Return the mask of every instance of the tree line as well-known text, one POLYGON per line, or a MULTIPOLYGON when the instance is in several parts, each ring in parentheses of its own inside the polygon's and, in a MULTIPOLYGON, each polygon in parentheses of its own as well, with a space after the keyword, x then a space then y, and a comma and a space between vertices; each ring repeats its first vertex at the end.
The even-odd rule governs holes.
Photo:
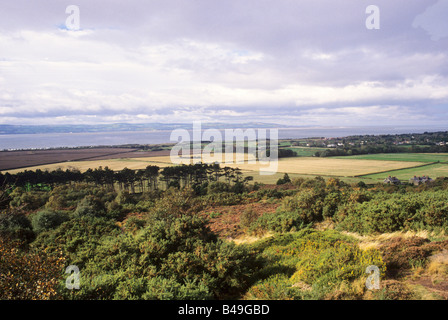
POLYGON ((94 169, 89 169, 83 172, 77 169, 70 169, 62 170, 61 168, 51 171, 45 171, 38 169, 34 171, 28 170, 14 174, 7 173, 3 174, 0 171, 0 185, 5 187, 10 186, 21 187, 28 190, 35 189, 51 189, 60 184, 68 184, 80 182, 84 182, 112 189, 118 188, 118 190, 134 193, 138 190, 141 192, 148 190, 156 190, 164 186, 166 189, 170 187, 196 187, 206 183, 224 180, 229 184, 244 184, 254 179, 250 176, 244 177, 240 169, 236 168, 226 167, 222 168, 218 163, 210 164, 198 163, 188 165, 170 166, 162 168, 154 165, 150 165, 143 169, 139 169, 135 170, 127 168, 117 171, 115 171, 107 167, 101 167, 94 169))

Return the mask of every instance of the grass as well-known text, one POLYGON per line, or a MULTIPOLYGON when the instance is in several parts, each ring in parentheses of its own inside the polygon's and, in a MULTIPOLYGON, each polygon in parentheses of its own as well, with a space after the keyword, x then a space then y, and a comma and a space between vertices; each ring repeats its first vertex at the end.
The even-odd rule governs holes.
POLYGON ((372 154, 362 155, 333 157, 331 158, 338 159, 342 159, 365 160, 375 160, 398 161, 421 162, 429 163, 438 162, 448 162, 448 154, 444 153, 439 154, 435 153, 394 153, 390 154, 372 154))
MULTIPOLYGON (((266 184, 276 184, 277 181, 284 176, 284 173, 278 172, 273 175, 260 175, 258 171, 242 170, 243 176, 252 176, 255 182, 266 184)), ((367 184, 371 183, 372 184, 377 182, 368 178, 358 177, 337 177, 342 181, 346 183, 353 184, 362 181, 367 184)), ((319 174, 302 174, 288 173, 291 180, 298 178, 303 178, 307 179, 312 178, 319 176, 326 179, 334 177, 334 176, 323 175, 319 174)))
POLYGON ((406 168, 398 170, 391 170, 386 172, 363 175, 359 176, 361 177, 371 179, 377 181, 382 180, 389 176, 394 176, 403 181, 407 181, 414 176, 422 176, 424 175, 432 177, 430 178, 444 177, 448 176, 448 164, 436 163, 437 164, 432 164, 425 166, 410 168, 406 168))
MULTIPOLYGON (((366 235, 361 235, 357 233, 342 231, 341 234, 349 236, 358 240, 358 244, 361 249, 365 250, 371 248, 379 248, 382 243, 395 239, 400 238, 406 239, 410 239, 415 237, 427 239, 431 241, 444 241, 448 240, 448 236, 443 232, 429 231, 425 230, 415 231, 409 230, 407 231, 398 231, 390 233, 386 233, 366 235)), ((448 263, 448 258, 446 259, 447 263, 448 263)))

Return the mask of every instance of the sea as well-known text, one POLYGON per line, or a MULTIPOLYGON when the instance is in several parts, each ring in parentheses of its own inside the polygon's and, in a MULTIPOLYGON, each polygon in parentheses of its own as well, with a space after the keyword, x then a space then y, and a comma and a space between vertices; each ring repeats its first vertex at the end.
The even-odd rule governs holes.
MULTIPOLYGON (((0 150, 19 150, 40 149, 63 148, 89 147, 104 146, 113 146, 135 144, 148 144, 152 145, 172 143, 177 143, 181 140, 174 135, 174 140, 172 140, 172 130, 155 130, 153 131, 126 131, 104 132, 66 133, 22 134, 16 134, 0 135, 0 150)), ((273 129, 278 130, 278 139, 293 139, 317 137, 329 138, 344 137, 355 135, 407 134, 428 132, 447 131, 447 127, 394 127, 388 126, 378 127, 310 127, 288 128, 264 128, 260 129, 254 128, 257 133, 261 130, 266 130, 268 138, 273 129)), ((224 129, 219 129, 223 137, 225 136, 224 129)), ((243 131, 248 128, 242 128, 243 131)))

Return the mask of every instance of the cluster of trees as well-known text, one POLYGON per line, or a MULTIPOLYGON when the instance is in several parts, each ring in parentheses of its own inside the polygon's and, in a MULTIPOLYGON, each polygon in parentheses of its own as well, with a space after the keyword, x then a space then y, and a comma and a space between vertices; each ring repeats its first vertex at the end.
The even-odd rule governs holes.
POLYGON ((240 169, 228 167, 221 168, 219 164, 209 164, 199 163, 190 165, 170 166, 162 168, 151 165, 143 169, 134 170, 127 168, 117 171, 113 171, 107 167, 103 168, 89 169, 82 173, 78 170, 74 169, 48 171, 44 171, 39 169, 35 171, 27 170, 14 174, 2 174, 0 171, 0 185, 5 185, 23 187, 29 190, 33 188, 41 189, 49 186, 51 188, 57 185, 70 183, 85 182, 114 189, 115 185, 120 190, 125 190, 134 194, 139 187, 140 192, 147 190, 158 190, 162 182, 167 189, 172 186, 177 187, 197 187, 209 182, 218 181, 222 178, 226 183, 231 184, 243 185, 254 178, 250 176, 244 177, 240 169))
POLYGON ((297 156, 297 152, 294 151, 290 149, 285 149, 279 148, 278 151, 278 158, 295 157, 297 156))

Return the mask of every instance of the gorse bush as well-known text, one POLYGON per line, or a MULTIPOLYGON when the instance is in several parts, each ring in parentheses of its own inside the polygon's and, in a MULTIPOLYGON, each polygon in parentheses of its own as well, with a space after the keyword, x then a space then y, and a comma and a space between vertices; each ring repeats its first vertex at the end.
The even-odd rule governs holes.
POLYGON ((7 213, 0 213, 0 238, 7 240, 17 240, 26 243, 33 241, 35 237, 35 234, 32 227, 31 222, 25 214, 21 213, 14 213, 11 212, 7 213))
POLYGON ((88 195, 79 202, 74 212, 74 216, 76 217, 89 216, 95 216, 97 217, 104 216, 106 212, 106 209, 104 203, 98 198, 92 195, 88 195))
POLYGON ((286 172, 283 177, 283 178, 278 179, 276 183, 278 185, 286 184, 291 182, 291 180, 288 174, 286 172))
POLYGON ((225 192, 230 192, 231 188, 231 185, 227 183, 223 182, 216 181, 209 184, 208 183, 207 190, 207 194, 215 194, 225 192))
POLYGON ((243 201, 243 197, 241 195, 230 192, 223 192, 221 193, 214 193, 203 196, 200 198, 203 202, 203 203, 207 205, 212 206, 226 205, 226 206, 239 204, 243 201))
POLYGON ((11 208, 21 208, 25 210, 29 210, 31 211, 36 210, 40 208, 45 205, 50 196, 48 192, 32 191, 34 192, 27 192, 21 188, 15 188, 9 196, 11 199, 9 203, 11 208))
POLYGON ((105 236, 117 236, 122 233, 116 223, 105 218, 86 216, 75 218, 65 222, 55 229, 42 232, 38 235, 36 239, 31 245, 39 250, 45 250, 49 252, 62 252, 70 264, 74 264, 81 268, 94 253, 94 250, 105 236))
POLYGON ((101 299, 146 299, 150 298, 163 299, 203 299, 227 297, 237 294, 248 286, 251 274, 257 269, 257 259, 246 247, 218 240, 206 225, 204 220, 196 216, 184 215, 178 218, 167 220, 156 219, 133 235, 124 233, 114 237, 104 237, 94 250, 93 254, 86 257, 83 269, 84 284, 80 290, 75 293, 75 298, 84 299, 89 299, 93 297, 101 299))
POLYGON ((117 193, 109 191, 104 188, 94 186, 84 183, 78 183, 71 185, 61 185, 57 186, 51 191, 49 199, 45 208, 57 210, 66 209, 75 209, 83 199, 87 196, 94 196, 104 202, 113 200, 117 193))
POLYGON ((366 267, 370 265, 376 265, 380 270, 382 276, 384 276, 386 268, 379 251, 374 249, 362 250, 358 247, 356 240, 333 231, 318 231, 310 229, 305 229, 296 233, 261 241, 253 245, 260 251, 265 259, 265 267, 257 274, 258 282, 249 289, 246 298, 253 299, 276 299, 280 297, 284 299, 323 299, 339 288, 341 282, 351 283, 360 279, 364 279, 366 267))
POLYGON ((376 194, 370 200, 359 203, 352 203, 346 204, 339 209, 335 217, 338 223, 337 229, 358 232, 363 234, 395 232, 401 230, 430 230, 437 227, 448 228, 448 206, 446 202, 446 193, 442 191, 435 192, 426 192, 406 194, 397 194, 387 195, 383 193, 376 194))
POLYGON ((33 229, 36 233, 40 233, 49 230, 54 229, 63 223, 69 220, 69 214, 61 211, 59 212, 46 209, 35 213, 32 217, 31 222, 33 229))
POLYGON ((254 234, 261 234, 267 231, 272 231, 277 233, 281 233, 300 230, 300 229, 305 227, 306 225, 303 220, 303 214, 300 212, 288 212, 280 211, 278 212, 265 214, 260 217, 251 224, 249 228, 249 231, 254 234))
POLYGON ((324 204, 323 199, 324 195, 317 192, 313 189, 307 189, 309 190, 304 190, 298 193, 294 196, 290 196, 283 199, 280 209, 285 212, 294 212, 298 213, 301 219, 305 223, 309 223, 315 221, 321 221, 323 217, 323 210, 324 204))
POLYGON ((7 241, 0 238, 0 299, 5 300, 48 300, 61 298, 61 295, 57 292, 59 282, 62 277, 65 260, 61 255, 50 255, 45 252, 30 250, 23 250, 17 242, 7 241))
POLYGON ((248 229, 246 228, 248 228, 252 227, 254 222, 258 219, 258 214, 257 214, 252 206, 248 206, 241 215, 240 218, 240 227, 248 229))

